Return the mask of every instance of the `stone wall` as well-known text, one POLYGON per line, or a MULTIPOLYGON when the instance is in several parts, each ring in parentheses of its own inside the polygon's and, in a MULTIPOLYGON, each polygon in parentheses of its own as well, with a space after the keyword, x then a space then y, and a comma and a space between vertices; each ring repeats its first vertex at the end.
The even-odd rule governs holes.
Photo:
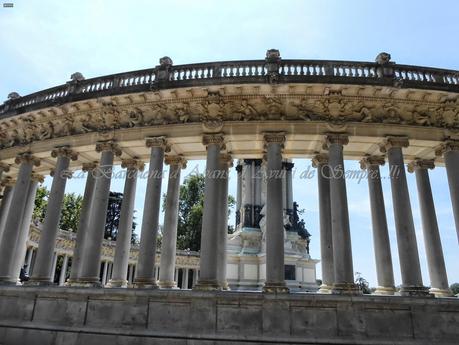
POLYGON ((0 292, 0 345, 28 344, 102 345, 107 344, 157 344, 166 345, 191 344, 196 345, 225 344, 440 344, 456 344, 459 336, 459 300, 423 298, 364 296, 355 297, 309 294, 293 294, 277 295, 254 293, 177 291, 169 290, 104 289, 12 287, 1 287, 0 292))

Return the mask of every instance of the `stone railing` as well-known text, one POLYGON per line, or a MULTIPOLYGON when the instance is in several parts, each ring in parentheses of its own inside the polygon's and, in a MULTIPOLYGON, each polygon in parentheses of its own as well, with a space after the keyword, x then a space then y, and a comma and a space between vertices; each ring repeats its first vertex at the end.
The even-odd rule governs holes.
POLYGON ((426 89, 459 92, 459 71, 416 66, 400 65, 390 62, 390 55, 386 53, 379 54, 374 63, 367 62, 305 60, 281 60, 278 50, 268 50, 265 60, 230 61, 192 64, 174 66, 171 59, 167 57, 160 59, 160 64, 154 68, 87 79, 79 73, 72 74, 70 81, 62 85, 21 97, 15 92, 10 93, 7 100, 0 108, 0 117, 6 117, 69 102, 105 96, 183 87, 230 84, 267 83, 319 83, 352 84, 392 86, 404 88, 426 89))

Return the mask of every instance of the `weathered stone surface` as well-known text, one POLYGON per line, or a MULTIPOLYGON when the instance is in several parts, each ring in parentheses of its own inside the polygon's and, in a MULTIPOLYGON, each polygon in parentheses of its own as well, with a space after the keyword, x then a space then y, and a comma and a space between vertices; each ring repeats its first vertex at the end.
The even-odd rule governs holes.
POLYGON ((418 297, 380 296, 347 296, 304 294, 267 295, 262 293, 208 292, 162 290, 124 289, 122 294, 116 289, 111 290, 45 287, 1 287, 0 292, 0 345, 31 344, 75 345, 106 344, 152 345, 253 344, 413 344, 456 344, 459 336, 459 300, 454 298, 435 299, 418 297))

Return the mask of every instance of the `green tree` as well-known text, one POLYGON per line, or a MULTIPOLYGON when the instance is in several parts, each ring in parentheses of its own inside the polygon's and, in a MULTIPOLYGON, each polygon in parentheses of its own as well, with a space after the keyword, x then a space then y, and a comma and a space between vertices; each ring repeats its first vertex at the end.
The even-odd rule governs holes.
POLYGON ((82 203, 83 199, 81 195, 78 195, 74 193, 64 194, 63 204, 59 226, 61 230, 76 232, 78 228, 78 225, 81 211, 82 203))
POLYGON ((39 221, 39 222, 43 222, 45 215, 48 202, 49 192, 46 187, 42 186, 40 186, 37 190, 35 200, 35 204, 33 214, 33 219, 35 219, 39 221))
POLYGON ((454 283, 452 284, 451 284, 450 288, 453 294, 455 295, 459 294, 459 283, 454 283))
POLYGON ((364 294, 371 294, 371 290, 370 290, 368 281, 364 278, 362 276, 360 272, 356 272, 355 274, 356 278, 355 283, 362 292, 364 294))
MULTIPOLYGON (((194 251, 200 251, 201 238, 202 218, 203 211, 204 195, 205 178, 203 174, 195 174, 186 178, 179 191, 179 208, 177 234, 177 248, 183 250, 188 249, 194 251)), ((234 207, 235 199, 230 195, 228 198, 228 208, 234 207)), ((165 208, 166 194, 163 194, 163 211, 165 208)), ((235 229, 228 225, 228 233, 232 233, 235 229)), ((230 214, 230 210, 228 210, 228 217, 230 214)))

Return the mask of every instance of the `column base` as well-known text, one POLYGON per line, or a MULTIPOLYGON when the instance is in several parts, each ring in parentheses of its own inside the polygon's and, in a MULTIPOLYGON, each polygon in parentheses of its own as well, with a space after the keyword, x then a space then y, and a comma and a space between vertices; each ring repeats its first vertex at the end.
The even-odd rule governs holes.
POLYGON ((160 280, 158 283, 160 289, 178 289, 177 285, 175 281, 166 281, 160 280))
POLYGON ((200 291, 212 291, 221 290, 221 288, 216 280, 199 280, 195 286, 194 285, 193 290, 200 291))
POLYGON ((332 292, 332 285, 322 284, 317 292, 317 293, 324 294, 331 294, 332 292))
POLYGON ((127 288, 128 286, 128 281, 126 280, 115 280, 111 279, 105 286, 105 287, 110 288, 127 288))
POLYGON ((386 287, 378 286, 374 292, 373 291, 372 295, 394 295, 395 291, 395 287, 386 287))
POLYGON ((353 296, 362 295, 361 291, 355 283, 334 283, 332 289, 332 294, 343 295, 349 295, 353 296))
POLYGON ((17 281, 16 280, 12 281, 10 277, 0 277, 0 285, 3 286, 15 286, 17 285, 17 281))
POLYGON ((289 293, 290 289, 286 286, 285 282, 281 283, 274 283, 266 282, 262 289, 263 293, 289 293))
POLYGON ((428 288, 423 286, 404 286, 402 285, 399 292, 400 296, 405 296, 426 297, 434 297, 434 295, 430 294, 428 288))
POLYGON ((432 294, 437 298, 451 297, 455 297, 454 296, 451 290, 447 289, 431 288, 430 290, 429 288, 429 293, 432 294))
POLYGON ((133 286, 134 288, 143 289, 157 289, 159 288, 156 280, 152 278, 143 279, 141 278, 136 278, 134 282, 133 281, 133 286))
POLYGON ((25 286, 49 286, 56 285, 55 283, 49 280, 49 278, 44 278, 37 277, 33 278, 29 278, 31 279, 25 282, 24 283, 25 286))

